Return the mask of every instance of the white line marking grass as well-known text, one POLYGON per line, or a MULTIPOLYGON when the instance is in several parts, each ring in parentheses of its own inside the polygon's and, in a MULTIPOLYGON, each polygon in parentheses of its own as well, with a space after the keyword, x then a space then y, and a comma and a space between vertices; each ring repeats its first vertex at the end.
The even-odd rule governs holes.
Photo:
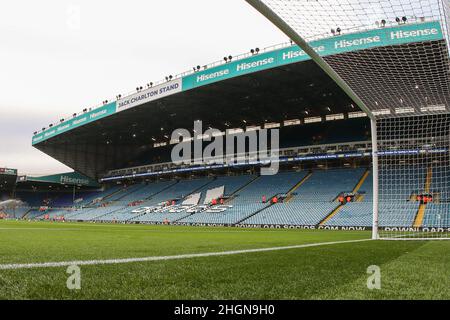
POLYGON ((33 227, 15 227, 9 228, 11 227, 6 227, 4 228, 0 228, 0 231, 12 231, 23 230, 30 231, 28 230, 37 231, 43 231, 41 230, 50 231, 81 231, 84 229, 76 228, 53 228, 33 227))
POLYGON ((352 240, 328 242, 306 244, 278 247, 251 249, 217 252, 191 254, 187 254, 167 256, 158 256, 135 258, 116 259, 98 260, 71 261, 38 263, 18 264, 0 264, 0 270, 15 270, 20 269, 43 268, 65 267, 73 265, 81 266, 84 265, 97 265, 120 264, 140 262, 145 262, 184 259, 219 256, 234 255, 238 254, 251 253, 275 251, 294 249, 314 247, 331 245, 349 243, 354 243, 367 241, 371 241, 371 239, 361 239, 357 240, 352 240))

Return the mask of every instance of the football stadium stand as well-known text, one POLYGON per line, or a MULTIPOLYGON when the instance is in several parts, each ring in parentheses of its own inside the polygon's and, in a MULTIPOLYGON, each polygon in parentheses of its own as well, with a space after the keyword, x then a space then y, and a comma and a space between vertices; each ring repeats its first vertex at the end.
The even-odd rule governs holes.
MULTIPOLYGON (((4 208, 0 215, 7 218, 81 221, 92 222, 204 225, 233 225, 257 227, 303 227, 341 228, 354 227, 371 228, 375 216, 383 229, 405 228, 423 232, 425 228, 449 227, 449 129, 448 24, 440 9, 428 7, 424 15, 419 6, 407 10, 409 14, 393 16, 361 28, 347 28, 329 33, 330 27, 319 35, 306 23, 310 4, 299 10, 283 1, 266 1, 279 4, 280 15, 296 12, 304 18, 287 21, 295 26, 294 30, 304 34, 327 64, 317 62, 321 58, 313 54, 312 60, 293 33, 288 43, 256 50, 192 69, 159 82, 138 86, 136 91, 64 118, 35 132, 31 140, 34 147, 73 169, 74 173, 53 176, 63 189, 14 190, 0 183, 0 192, 7 191, 24 204, 14 209, 4 208), (259 144, 267 132, 280 143, 270 145, 270 154, 277 153, 276 161, 264 159, 252 149, 255 134, 259 144), (228 151, 215 163, 206 153, 215 137, 221 147, 233 145, 243 135, 245 148, 228 151), (174 162, 172 153, 182 140, 193 149, 181 153, 192 161, 174 162), (273 176, 260 175, 258 170, 270 164, 279 164, 280 172, 273 176), (355 41, 371 36, 380 40, 375 42, 355 41), (234 156, 245 161, 235 164, 234 156), (85 183, 83 188, 75 190, 80 182, 85 183), (374 200, 380 210, 374 212, 374 200), (395 76, 379 77, 394 72, 395 76), (333 69, 324 71, 326 64, 333 69)), ((14 170, 10 181, 20 178, 14 170)), ((351 7, 349 18, 353 22, 354 11, 351 7)), ((374 229, 374 240, 380 234, 374 229)))
POLYGON ((284 203, 278 203, 250 218, 246 223, 251 224, 281 224, 304 225, 317 225, 339 206, 339 203, 335 200, 340 194, 352 191, 354 187, 358 182, 365 169, 343 169, 341 170, 331 170, 314 172, 300 187, 290 200, 284 203))
POLYGON ((31 210, 30 207, 16 207, 14 208, 5 208, 1 210, 5 213, 7 213, 6 214, 8 218, 17 219, 21 219, 31 210))
MULTIPOLYGON (((212 176, 199 178, 149 181, 132 184, 117 184, 100 191, 83 192, 78 194, 78 201, 73 203, 72 195, 65 193, 53 193, 50 198, 47 192, 18 192, 18 196, 26 205, 1 209, 7 218, 16 219, 58 220, 75 221, 132 223, 162 223, 228 225, 256 225, 260 226, 273 225, 341 227, 371 227, 373 204, 372 200, 373 188, 373 174, 366 168, 331 168, 280 172, 275 175, 240 174, 224 176, 212 176), (338 198, 349 194, 353 195, 352 201, 341 203, 338 198)), ((422 227, 450 227, 450 206, 447 202, 447 193, 432 188, 445 172, 439 167, 433 168, 433 176, 426 180, 429 169, 405 166, 402 172, 408 174, 415 173, 413 179, 418 182, 410 186, 390 184, 398 198, 393 202, 380 202, 380 226, 391 227, 413 227, 422 206, 415 197, 418 193, 427 191, 435 195, 437 201, 423 205, 422 227), (403 211, 402 215, 390 214, 399 208, 403 211)))
POLYGON ((261 176, 255 179, 240 191, 232 195, 231 201, 227 202, 228 208, 222 212, 207 212, 196 213, 178 221, 184 223, 201 223, 224 224, 235 224, 240 222, 271 204, 269 202, 263 203, 263 197, 270 199, 286 194, 293 186, 307 174, 306 172, 286 172, 271 176, 261 176))
POLYGON ((447 203, 441 204, 429 203, 426 208, 426 213, 424 218, 423 227, 435 227, 437 226, 442 227, 450 227, 450 205, 447 203), (446 211, 446 214, 441 213, 446 211), (443 207, 446 210, 442 210, 443 207))
MULTIPOLYGON (((254 177, 244 175, 246 176, 237 176, 219 177, 216 179, 207 178, 209 179, 194 180, 190 183, 183 185, 184 193, 188 195, 197 192, 202 192, 202 199, 204 193, 206 197, 207 191, 224 185, 225 195, 233 195, 235 191, 250 181, 254 177)), ((163 212, 151 212, 132 220, 143 222, 162 222, 165 220, 172 222, 177 221, 190 215, 190 213, 184 212, 174 212, 167 211, 163 212)), ((179 194, 179 188, 171 190, 166 190, 169 192, 168 196, 163 193, 148 203, 148 205, 157 205, 159 202, 176 199, 179 194)), ((201 223, 208 223, 206 220, 201 223)))

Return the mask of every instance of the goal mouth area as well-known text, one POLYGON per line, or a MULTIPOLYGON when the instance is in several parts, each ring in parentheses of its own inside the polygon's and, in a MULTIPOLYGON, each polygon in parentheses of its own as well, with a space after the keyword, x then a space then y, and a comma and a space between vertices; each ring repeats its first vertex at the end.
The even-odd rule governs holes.
POLYGON ((282 31, 319 65, 342 89, 371 120, 373 187, 372 239, 390 239, 433 240, 450 238, 450 206, 445 204, 450 202, 450 71, 449 38, 450 4, 447 0, 389 0, 382 3, 376 0, 342 2, 333 0, 312 1, 256 0, 245 0, 282 31), (343 42, 341 37, 351 35, 356 29, 361 30, 373 23, 370 32, 376 32, 381 40, 385 35, 389 41, 378 41, 374 47, 359 47, 344 54, 326 55, 315 48, 311 40, 318 34, 332 34, 335 46, 359 44, 361 36, 348 42, 343 42), (440 197, 432 204, 407 202, 412 193, 427 195, 436 190, 440 197), (425 30, 437 36, 411 39, 412 35, 425 34, 425 30), (406 36, 412 41, 390 43, 391 40, 406 36), (412 30, 397 31, 388 27, 395 26, 412 30), (396 224, 403 227, 388 227, 396 224))

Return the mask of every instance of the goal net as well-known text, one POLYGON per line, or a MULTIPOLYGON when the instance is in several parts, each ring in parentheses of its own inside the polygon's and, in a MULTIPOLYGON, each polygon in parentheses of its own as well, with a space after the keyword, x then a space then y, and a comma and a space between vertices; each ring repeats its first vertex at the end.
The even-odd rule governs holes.
POLYGON ((385 118, 377 121, 377 138, 379 171, 378 175, 379 193, 379 234, 381 238, 414 238, 448 238, 450 222, 450 200, 449 196, 450 172, 449 156, 450 140, 450 116, 446 114, 435 114, 433 115, 415 115, 400 117, 385 118))
POLYGON ((322 68, 354 101, 371 118, 373 157, 373 238, 394 239, 450 239, 450 163, 450 79, 449 40, 450 2, 446 0, 246 0, 286 34, 322 68))

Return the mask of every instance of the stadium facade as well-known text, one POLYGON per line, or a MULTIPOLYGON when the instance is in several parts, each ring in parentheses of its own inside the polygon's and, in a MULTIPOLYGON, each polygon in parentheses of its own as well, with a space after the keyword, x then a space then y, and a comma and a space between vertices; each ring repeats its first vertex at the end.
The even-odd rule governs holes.
MULTIPOLYGON (((371 128, 369 117, 357 107, 357 103, 302 50, 292 42, 264 50, 256 49, 242 56, 230 57, 210 65, 194 67, 191 71, 137 88, 135 93, 70 116, 35 133, 32 140, 33 146, 84 175, 103 184, 97 191, 84 194, 77 201, 58 206, 48 206, 44 213, 30 206, 22 217, 40 219, 60 218, 77 221, 163 224, 253 226, 264 227, 371 229, 373 221, 373 182, 371 128), (172 138, 171 133, 178 128, 192 129, 196 120, 201 120, 205 128, 216 128, 225 136, 276 128, 280 133, 279 160, 280 172, 273 176, 261 176, 256 169, 268 164, 249 154, 244 154, 245 161, 238 163, 225 159, 223 163, 204 163, 200 165, 174 164, 170 157, 172 147, 181 141, 172 138)), ((448 189, 442 187, 442 175, 447 176, 448 147, 438 143, 431 145, 412 143, 408 146, 382 149, 378 155, 384 157, 403 155, 403 172, 412 172, 410 168, 415 167, 415 183, 407 186, 390 180, 391 188, 401 189, 401 215, 380 215, 380 227, 410 232, 427 230, 448 235, 450 224, 448 189), (430 154, 442 155, 432 167, 413 161, 412 156, 425 158, 430 154)), ((438 21, 424 20, 361 31, 338 34, 310 41, 310 46, 322 57, 338 68, 340 61, 371 59, 376 69, 379 53, 383 52, 405 68, 422 63, 421 48, 435 48, 446 51, 444 30, 438 21), (398 54, 413 47, 418 49, 410 61, 397 60, 398 54)), ((417 90, 431 99, 424 107, 405 97, 405 107, 389 103, 390 93, 380 86, 385 80, 381 74, 379 79, 357 79, 373 89, 372 109, 379 116, 419 111, 431 118, 429 125, 449 109, 449 101, 431 101, 433 88, 422 82, 417 90)), ((436 82, 445 87, 448 83, 448 69, 436 68, 436 82)), ((212 140, 202 132, 191 132, 203 147, 212 140)), ((414 79, 407 84, 398 82, 398 86, 417 84, 414 79)), ((399 203, 394 203, 388 210, 399 209, 399 203)))

